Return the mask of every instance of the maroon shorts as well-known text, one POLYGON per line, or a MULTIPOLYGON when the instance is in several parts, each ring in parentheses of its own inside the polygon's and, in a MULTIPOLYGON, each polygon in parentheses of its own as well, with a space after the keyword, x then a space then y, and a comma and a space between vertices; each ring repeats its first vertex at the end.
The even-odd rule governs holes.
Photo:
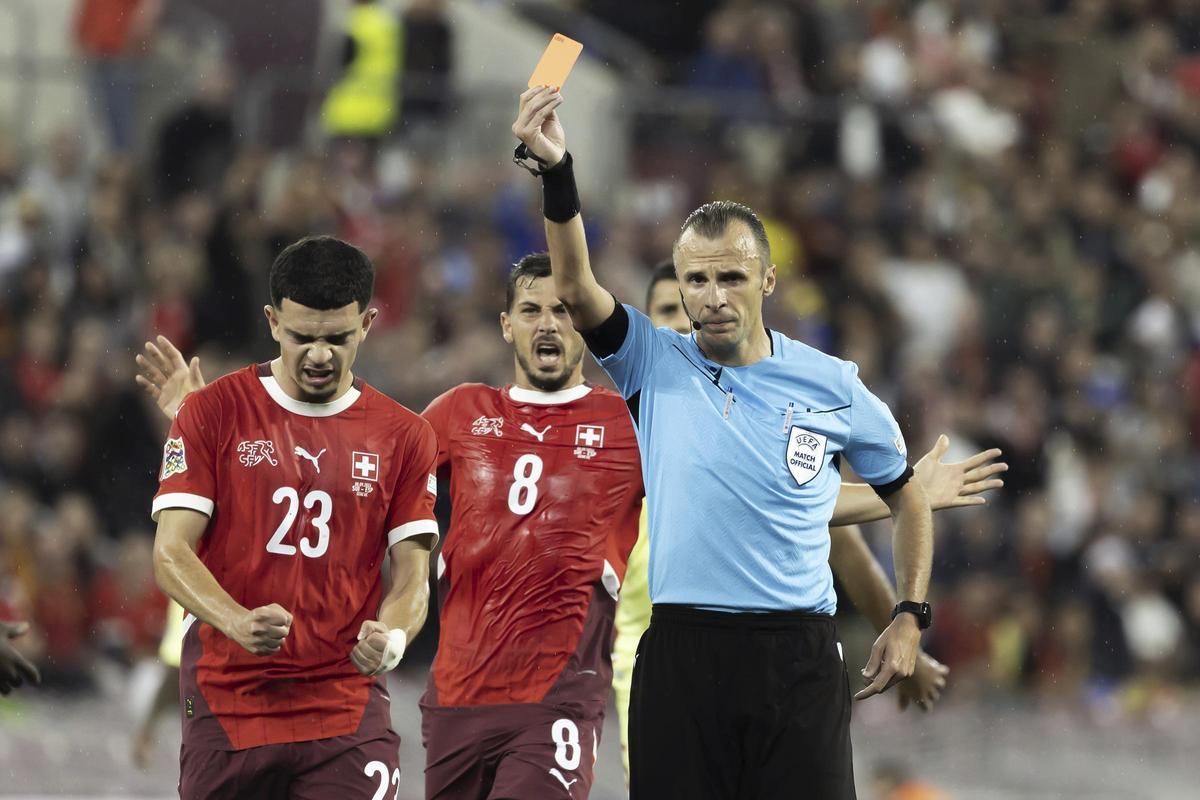
POLYGON ((261 746, 238 751, 203 748, 185 743, 181 749, 180 800, 347 800, 351 798, 395 797, 399 783, 399 736, 390 730, 369 739, 357 734, 318 740, 261 746))
POLYGON ((592 786, 596 753, 604 717, 573 718, 561 709, 541 705, 526 704, 476 707, 422 707, 422 730, 426 751, 426 800, 585 800, 592 786))

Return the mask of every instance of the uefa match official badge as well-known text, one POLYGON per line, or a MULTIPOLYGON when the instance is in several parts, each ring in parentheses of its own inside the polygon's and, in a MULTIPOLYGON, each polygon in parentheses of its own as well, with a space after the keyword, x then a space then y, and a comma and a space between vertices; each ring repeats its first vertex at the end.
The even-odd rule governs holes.
POLYGON ((798 486, 803 486, 817 476, 823 467, 827 444, 827 436, 812 432, 795 425, 789 430, 786 457, 788 469, 798 486))
POLYGON ((160 480, 165 480, 172 476, 186 472, 187 468, 184 443, 182 437, 168 438, 164 446, 164 454, 160 480))

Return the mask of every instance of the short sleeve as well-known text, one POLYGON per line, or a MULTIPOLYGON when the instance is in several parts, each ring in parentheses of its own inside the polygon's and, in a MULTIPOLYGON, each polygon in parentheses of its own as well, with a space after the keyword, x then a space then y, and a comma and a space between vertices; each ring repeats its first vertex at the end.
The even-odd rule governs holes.
POLYGON ((644 313, 629 305, 620 304, 628 316, 628 327, 624 341, 615 353, 595 359, 611 378, 623 397, 627 399, 641 391, 659 358, 669 345, 667 337, 673 335, 663 330, 658 330, 644 313))
POLYGON ((152 504, 152 519, 157 522, 160 511, 171 508, 185 508, 201 512, 211 517, 215 509, 216 495, 215 455, 219 439, 220 411, 207 395, 197 393, 182 404, 172 424, 163 449, 163 456, 159 474, 160 485, 152 504))
POLYGON ((445 478, 449 466, 450 422, 457 393, 457 389, 451 389, 435 398, 427 407, 421 415, 431 426, 435 434, 437 442, 437 452, 435 462, 435 473, 445 478))
POLYGON ((900 478, 908 469, 906 445, 898 424, 886 404, 868 390, 859 378, 854 369, 850 413, 851 429, 845 452, 846 458, 857 474, 874 487, 885 486, 900 478))
POLYGON ((434 512, 437 488, 435 471, 438 454, 438 440, 431 425, 423 419, 418 419, 412 432, 407 438, 407 445, 400 453, 400 465, 387 520, 387 544, 389 548, 400 541, 422 535, 432 535, 431 548, 437 542, 439 531, 434 512))

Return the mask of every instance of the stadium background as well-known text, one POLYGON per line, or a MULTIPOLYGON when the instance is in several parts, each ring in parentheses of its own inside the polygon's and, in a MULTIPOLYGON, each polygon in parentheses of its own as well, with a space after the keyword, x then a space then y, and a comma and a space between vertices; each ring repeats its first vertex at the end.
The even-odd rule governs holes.
MULTIPOLYGON (((396 124, 378 139, 334 137, 320 109, 341 71, 347 3, 294 0, 0 0, 0 618, 29 618, 36 628, 21 644, 40 663, 46 686, 0 701, 0 795, 171 796, 176 773, 177 721, 167 717, 149 770, 132 767, 128 743, 161 630, 163 601, 152 583, 148 511, 164 425, 133 384, 133 353, 155 331, 202 358, 209 378, 274 352, 261 317, 267 265, 283 245, 307 233, 336 233, 375 258, 380 319, 355 371, 415 410, 455 382, 510 380, 512 359, 496 328, 507 264, 543 245, 536 183, 509 162, 515 98, 551 31, 562 30, 587 46, 566 88, 563 115, 578 169, 596 273, 623 299, 640 302, 649 268, 666 255, 685 212, 710 197, 743 200, 765 217, 782 283, 768 310, 772 327, 858 362, 867 383, 893 406, 915 454, 949 431, 956 455, 998 444, 1012 468, 986 508, 938 515, 930 652, 952 667, 951 687, 933 714, 898 713, 890 696, 856 706, 855 740, 862 798, 1193 797, 1200 726, 1200 478, 1196 440, 1200 400, 1200 0, 930 0, 914 3, 827 0, 519 3, 419 0, 393 5, 405 31, 396 124), (892 792, 876 776, 908 771, 914 780, 892 792), (109 25, 120 8, 134 9, 132 25, 109 25)), ((405 739, 402 799, 421 796, 415 701, 437 636, 432 621, 393 680, 395 723, 405 739)), ((605 737, 594 799, 622 796, 613 729, 605 737)), ((852 609, 841 619, 851 664, 862 662, 873 636, 852 609)), ((878 524, 867 535, 886 565, 890 529, 878 524)))

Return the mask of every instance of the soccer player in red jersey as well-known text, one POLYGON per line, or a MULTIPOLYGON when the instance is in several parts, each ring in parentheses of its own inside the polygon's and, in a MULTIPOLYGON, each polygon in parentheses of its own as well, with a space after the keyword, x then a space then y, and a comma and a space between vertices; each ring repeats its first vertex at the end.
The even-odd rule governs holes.
POLYGON ((392 729, 383 673, 398 664, 408 640, 421 628, 427 611, 429 555, 438 535, 433 512, 437 439, 426 421, 355 378, 350 368, 377 312, 369 308, 374 272, 366 256, 345 242, 318 236, 285 248, 270 269, 271 304, 264 309, 281 354, 275 361, 238 370, 191 394, 179 407, 164 449, 160 490, 154 499, 156 576, 162 589, 188 610, 181 663, 182 742, 180 792, 182 798, 292 798, 296 800, 391 795, 399 780, 398 737, 392 729), (385 594, 382 566, 389 556, 392 580, 385 594))
POLYGON ((510 275, 501 332, 514 349, 516 380, 505 388, 465 383, 436 398, 423 414, 438 434, 438 469, 450 481, 452 520, 437 567, 442 633, 422 707, 426 752, 426 798, 441 800, 500 798, 586 798, 593 779, 593 767, 612 675, 610 652, 616 601, 628 554, 636 540, 643 490, 638 446, 625 401, 613 391, 583 382, 583 342, 554 293, 548 256, 540 254, 524 257, 510 275))

